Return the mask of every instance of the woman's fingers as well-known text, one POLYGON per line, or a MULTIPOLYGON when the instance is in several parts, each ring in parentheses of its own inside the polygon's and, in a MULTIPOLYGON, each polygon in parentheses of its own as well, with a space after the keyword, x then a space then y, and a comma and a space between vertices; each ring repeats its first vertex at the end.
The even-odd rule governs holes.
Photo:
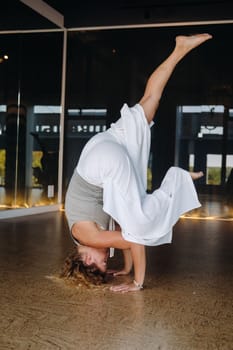
POLYGON ((125 270, 124 269, 119 271, 120 270, 109 269, 105 272, 108 274, 110 274, 114 276, 114 277, 117 276, 125 275, 129 274, 129 272, 125 270))
POLYGON ((117 276, 126 275, 130 273, 125 270, 120 270, 122 271, 117 271, 112 275, 117 276))
POLYGON ((114 274, 118 272, 118 270, 112 269, 111 269, 107 269, 106 273, 110 275, 116 275, 114 274))
POLYGON ((124 293, 134 291, 139 291, 142 289, 139 287, 135 286, 135 284, 134 283, 130 283, 128 284, 124 284, 112 286, 110 288, 111 291, 116 292, 124 293))

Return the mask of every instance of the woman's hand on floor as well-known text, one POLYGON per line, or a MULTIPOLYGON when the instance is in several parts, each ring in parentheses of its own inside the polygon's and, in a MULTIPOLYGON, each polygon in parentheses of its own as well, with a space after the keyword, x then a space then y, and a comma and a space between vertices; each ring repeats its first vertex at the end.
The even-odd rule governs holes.
POLYGON ((132 283, 123 284, 112 286, 110 288, 111 291, 121 293, 134 292, 142 290, 142 287, 135 285, 135 283, 134 282, 130 282, 132 283))

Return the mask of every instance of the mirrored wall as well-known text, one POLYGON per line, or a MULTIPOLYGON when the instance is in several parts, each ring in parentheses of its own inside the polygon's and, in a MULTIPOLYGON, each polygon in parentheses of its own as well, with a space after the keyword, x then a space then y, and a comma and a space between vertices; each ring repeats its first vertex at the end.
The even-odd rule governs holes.
POLYGON ((231 42, 232 24, 154 28, 75 30, 68 30, 65 99, 65 105, 61 106, 62 67, 63 41, 63 32, 49 32, 0 35, 0 204, 2 211, 14 208, 28 208, 57 203, 58 185, 58 166, 60 133, 64 133, 63 185, 62 196, 64 200, 67 187, 82 150, 89 138, 99 132, 106 130, 120 115, 120 110, 125 102, 131 106, 138 102, 143 93, 148 76, 168 55, 174 47, 176 35, 209 32, 214 38, 192 52, 178 65, 167 85, 158 110, 152 130, 152 141, 148 172, 148 192, 158 188, 164 175, 170 166, 176 165, 186 169, 203 170, 205 175, 196 185, 203 206, 197 214, 203 217, 232 217, 232 174, 233 138, 232 134, 233 86, 233 50, 229 43, 231 42), (61 111, 64 107, 65 125, 60 124, 61 111))
POLYGON ((62 55, 63 39, 63 33, 33 33, 29 34, 14 34, 0 35, 0 207, 2 211, 13 208, 25 208, 57 203, 58 186, 58 157, 60 132, 62 55))

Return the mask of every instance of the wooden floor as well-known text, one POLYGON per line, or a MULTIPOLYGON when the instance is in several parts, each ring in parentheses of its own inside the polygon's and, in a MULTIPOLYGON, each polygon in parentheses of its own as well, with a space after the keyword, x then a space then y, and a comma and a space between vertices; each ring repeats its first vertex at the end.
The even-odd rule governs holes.
MULTIPOLYGON (((67 349, 136 350, 134 349, 163 350, 229 350, 233 348, 233 222, 221 220, 181 219, 175 227, 173 244, 147 248, 148 264, 144 291, 122 295, 109 292, 109 285, 93 288, 69 285, 57 277, 65 257, 72 247, 63 212, 58 212, 0 221, 0 277, 1 281, 0 300, 1 309, 0 316, 0 349, 32 350, 67 349)), ((114 267, 121 262, 121 255, 117 252, 110 265, 114 267)))

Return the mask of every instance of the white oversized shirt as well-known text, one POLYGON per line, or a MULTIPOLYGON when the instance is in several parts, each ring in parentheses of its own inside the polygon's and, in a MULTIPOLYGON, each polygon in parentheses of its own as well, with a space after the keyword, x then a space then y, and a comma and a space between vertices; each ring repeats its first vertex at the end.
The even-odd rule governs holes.
POLYGON ((175 167, 169 169, 160 187, 151 194, 146 193, 148 159, 149 155, 151 138, 150 128, 141 105, 137 104, 130 109, 125 103, 121 110, 121 117, 106 131, 95 136, 89 140, 82 153, 77 168, 78 173, 88 182, 103 188, 103 210, 119 223, 122 229, 122 235, 125 240, 145 245, 157 245, 171 242, 172 236, 172 228, 182 214, 200 206, 192 179, 189 173, 182 169, 175 167))

